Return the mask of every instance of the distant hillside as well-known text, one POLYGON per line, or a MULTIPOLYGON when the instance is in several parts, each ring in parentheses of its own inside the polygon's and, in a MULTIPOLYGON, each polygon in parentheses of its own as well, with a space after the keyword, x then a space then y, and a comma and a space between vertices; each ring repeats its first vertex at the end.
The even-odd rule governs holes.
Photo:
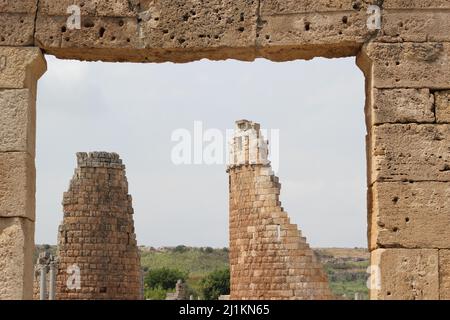
MULTIPOLYGON (((210 247, 188 247, 183 245, 175 247, 167 247, 157 248, 142 246, 140 247, 141 255, 141 265, 144 270, 148 270, 165 267, 187 272, 189 273, 189 278, 187 282, 194 293, 198 290, 199 281, 208 273, 217 269, 221 269, 228 266, 228 248, 215 249, 210 247)), ((366 249, 354 248, 316 248, 314 251, 322 263, 329 277, 330 285, 334 294, 339 298, 346 299, 354 299, 355 293, 359 293, 363 299, 368 299, 368 291, 366 285, 368 275, 365 271, 369 265, 369 254, 366 249)), ((35 258, 39 252, 47 249, 54 253, 56 252, 56 246, 41 245, 36 247, 35 258)))
POLYGON ((336 296, 345 299, 354 299, 357 292, 360 296, 360 299, 368 299, 368 291, 366 283, 369 275, 366 271, 369 266, 370 255, 367 249, 356 248, 352 249, 346 248, 318 248, 314 250, 322 263, 328 275, 331 289, 336 296))
POLYGON ((158 249, 142 247, 140 247, 141 253, 141 264, 143 268, 151 269, 164 267, 177 269, 195 274, 201 274, 210 272, 216 269, 220 269, 226 267, 228 264, 228 248, 216 249, 209 247, 191 247, 180 246, 171 248, 167 247, 158 249))

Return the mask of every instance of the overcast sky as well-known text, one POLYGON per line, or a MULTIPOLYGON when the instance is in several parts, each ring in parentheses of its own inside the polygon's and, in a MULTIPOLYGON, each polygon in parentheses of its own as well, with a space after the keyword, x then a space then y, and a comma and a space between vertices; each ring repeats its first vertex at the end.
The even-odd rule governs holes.
POLYGON ((225 165, 173 165, 170 152, 177 143, 170 140, 173 130, 183 128, 193 131, 195 121, 202 121, 205 128, 232 129, 236 120, 244 118, 261 123, 263 128, 280 130, 279 178, 282 185, 281 200, 293 223, 297 223, 312 246, 366 247, 366 182, 364 104, 364 79, 353 58, 275 63, 261 59, 251 63, 234 61, 215 62, 203 61, 186 64, 143 64, 93 63, 59 60, 47 55, 48 70, 39 83, 37 141, 37 217, 36 242, 56 244, 57 228, 63 217, 61 202, 76 165, 75 153, 81 151, 106 151, 119 153, 125 164, 135 212, 134 220, 139 244, 153 246, 185 245, 223 247, 228 245, 228 179, 225 165))

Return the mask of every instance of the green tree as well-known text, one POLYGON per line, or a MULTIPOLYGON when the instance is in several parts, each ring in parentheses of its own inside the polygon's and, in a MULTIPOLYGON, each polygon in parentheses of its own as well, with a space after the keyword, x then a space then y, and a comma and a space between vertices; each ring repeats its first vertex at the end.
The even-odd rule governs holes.
POLYGON ((213 271, 201 280, 201 291, 204 299, 209 300, 217 300, 220 295, 225 295, 229 294, 230 290, 230 273, 229 268, 224 268, 226 269, 221 269, 213 271))
POLYGON ((188 273, 180 271, 176 269, 162 268, 157 269, 149 270, 145 278, 145 284, 148 288, 153 289, 160 289, 167 290, 174 289, 178 280, 180 279, 184 281, 187 279, 188 273))
POLYGON ((206 253, 210 253, 209 254, 214 252, 214 249, 211 247, 206 247, 205 250, 206 253))
POLYGON ((182 245, 179 245, 173 249, 173 251, 179 253, 183 253, 189 250, 188 249, 186 246, 182 245))

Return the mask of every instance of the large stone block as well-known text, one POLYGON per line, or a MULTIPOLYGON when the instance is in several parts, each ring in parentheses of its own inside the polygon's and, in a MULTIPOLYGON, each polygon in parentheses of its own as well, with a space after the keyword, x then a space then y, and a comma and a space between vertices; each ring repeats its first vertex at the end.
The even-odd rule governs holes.
POLYGON ((29 88, 34 95, 37 81, 46 70, 46 62, 39 48, 2 47, 0 47, 0 88, 11 89, 16 89, 29 88))
POLYGON ((370 234, 369 245, 370 249, 385 248, 450 248, 450 182, 417 182, 413 183, 403 182, 396 182, 382 183, 376 182, 370 189, 371 206, 369 214, 370 226, 370 234))
POLYGON ((18 13, 0 13, 0 46, 34 46, 34 21, 35 19, 34 14, 18 13))
POLYGON ((305 13, 325 12, 348 11, 358 11, 367 7, 362 1, 348 0, 338 0, 336 1, 324 0, 266 0, 261 0, 261 16, 282 14, 305 13))
POLYGON ((35 13, 36 11, 37 5, 37 1, 35 0, 23 0, 19 1, 15 0, 2 0, 0 3, 0 13, 35 13))
POLYGON ((81 16, 97 16, 102 17, 106 16, 111 17, 135 17, 139 12, 139 7, 147 4, 151 2, 150 0, 120 0, 104 1, 82 0, 39 0, 39 13, 44 15, 55 16, 69 16, 68 8, 73 5, 79 6, 80 10, 81 16))
POLYGON ((450 2, 447 0, 383 0, 383 8, 386 9, 446 9, 450 8, 450 2))
POLYGON ((372 42, 364 47, 358 56, 357 63, 364 72, 373 87, 380 88, 402 88, 406 87, 415 88, 448 89, 450 86, 450 43, 404 43, 400 44, 372 42))
POLYGON ((279 61, 298 59, 310 59, 316 56, 336 57, 356 55, 359 49, 368 37, 368 30, 366 26, 367 17, 363 14, 359 12, 343 12, 339 14, 319 13, 278 15, 263 17, 264 22, 258 30, 257 37, 258 53, 264 57, 279 61))
POLYGON ((363 43, 373 34, 367 27, 367 5, 357 1, 290 1, 262 0, 261 5, 261 16, 259 20, 257 36, 258 55, 277 61, 283 61, 301 58, 310 59, 316 56, 337 57, 356 55, 363 43))
POLYGON ((0 46, 29 46, 34 44, 34 23, 37 6, 37 0, 23 0, 19 1, 15 0, 2 0, 0 3, 0 46))
POLYGON ((0 152, 10 151, 19 152, 27 152, 34 157, 35 149, 35 123, 36 119, 35 110, 35 99, 31 94, 29 89, 4 90, 0 89, 0 152))
POLYGON ((378 249, 371 252, 371 262, 372 268, 370 298, 384 300, 433 300, 439 298, 438 249, 378 249))
POLYGON ((450 250, 439 250, 439 300, 450 300, 450 250))
POLYGON ((439 123, 450 123, 450 90, 446 90, 448 91, 437 91, 435 94, 435 103, 436 121, 439 123))
POLYGON ((129 1, 116 1, 113 6, 100 5, 97 1, 86 1, 81 12, 81 29, 69 29, 66 24, 68 16, 65 12, 65 7, 68 3, 57 4, 47 1, 39 10, 36 31, 36 42, 48 52, 63 58, 73 58, 91 60, 100 59, 108 61, 170 61, 183 62, 208 57, 212 59, 224 59, 230 57, 235 57, 245 60, 254 60, 258 1, 253 0, 225 1, 215 0, 201 1, 163 0, 161 1, 135 1, 128 6, 129 1))
POLYGON ((19 218, 6 218, 0 217, 0 300, 15 299, 32 299, 33 273, 34 231, 34 223, 27 219, 19 218))
POLYGON ((21 152, 0 152, 0 217, 25 217, 34 222, 35 216, 35 173, 34 160, 29 154, 21 152))
POLYGON ((376 181, 450 181, 450 126, 446 124, 383 124, 385 125, 374 126, 369 137, 369 147, 371 160, 369 170, 369 181, 372 183, 376 181))
POLYGON ((447 10, 438 11, 434 10, 414 10, 416 11, 407 10, 403 11, 399 10, 383 10, 382 15, 382 28, 375 41, 390 42, 450 42, 450 12, 447 10))
POLYGON ((374 88, 372 93, 373 101, 367 113, 371 120, 368 125, 373 125, 387 123, 408 123, 412 122, 419 123, 431 123, 435 122, 434 107, 434 96, 431 94, 429 89, 378 89, 374 88))

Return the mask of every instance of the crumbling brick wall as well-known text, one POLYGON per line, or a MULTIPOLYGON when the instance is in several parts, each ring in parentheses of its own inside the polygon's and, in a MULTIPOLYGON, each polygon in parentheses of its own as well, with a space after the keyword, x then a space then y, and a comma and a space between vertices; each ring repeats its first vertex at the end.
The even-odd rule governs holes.
POLYGON ((125 167, 117 154, 103 152, 77 153, 78 166, 63 199, 64 215, 63 221, 59 228, 58 247, 59 269, 58 269, 56 299, 141 299, 141 277, 140 260, 134 228, 132 201, 131 197, 128 193, 128 185, 125 173, 125 167), (81 280, 79 289, 67 285, 68 280, 72 284, 68 269, 71 265, 79 267, 81 280))
POLYGON ((288 215, 281 206, 279 199, 281 185, 277 177, 273 173, 267 157, 267 144, 260 134, 259 125, 248 121, 238 121, 232 143, 230 147, 229 183, 230 195, 230 245, 231 299, 331 299, 332 295, 329 288, 327 277, 320 263, 295 224, 291 223, 288 215))

